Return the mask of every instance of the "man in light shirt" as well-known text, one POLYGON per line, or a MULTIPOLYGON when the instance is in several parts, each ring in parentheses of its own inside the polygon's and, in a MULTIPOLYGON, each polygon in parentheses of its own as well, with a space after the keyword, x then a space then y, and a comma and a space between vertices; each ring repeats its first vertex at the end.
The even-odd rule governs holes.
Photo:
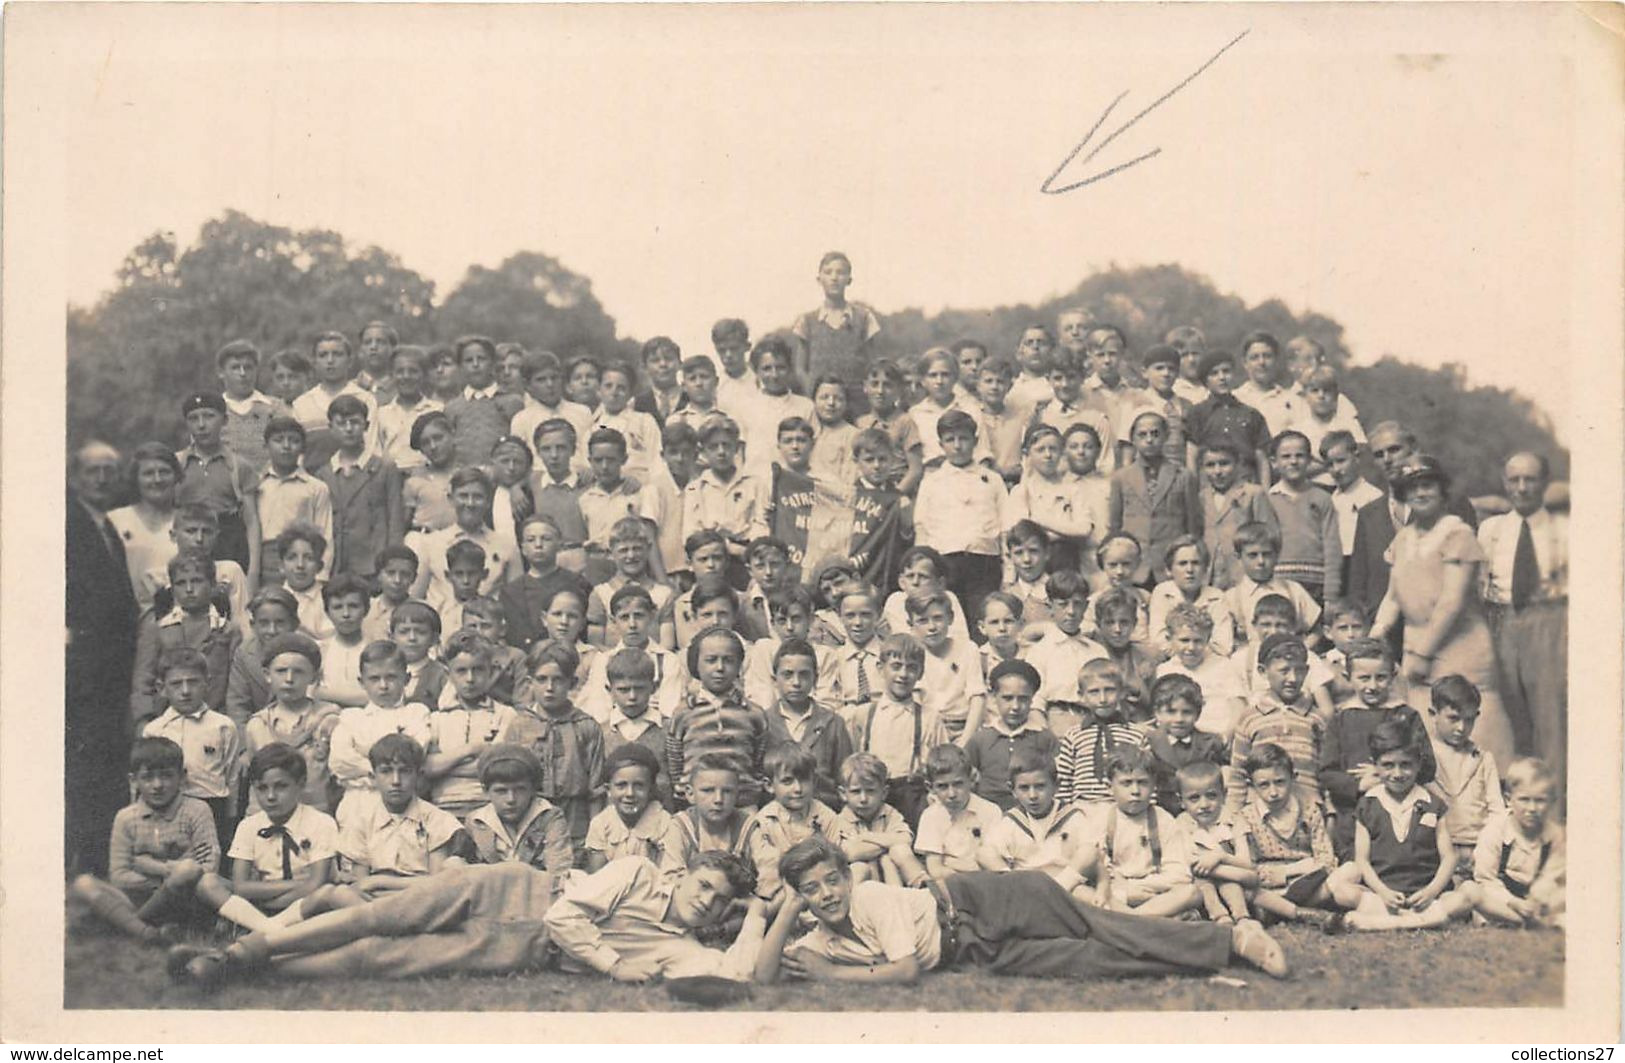
POLYGON ((745 980, 752 972, 765 927, 762 903, 755 900, 734 944, 726 953, 701 945, 691 932, 720 921, 734 898, 752 895, 755 873, 733 854, 709 852, 698 855, 690 869, 679 875, 662 875, 651 862, 635 856, 616 860, 592 875, 573 876, 560 894, 558 875, 515 863, 454 868, 366 905, 320 914, 301 923, 243 937, 223 951, 182 945, 169 951, 169 970, 200 987, 212 988, 237 975, 272 964, 280 975, 296 978, 349 977, 405 978, 448 973, 501 974, 541 968, 547 961, 550 939, 574 962, 625 982, 641 982, 657 976, 723 975, 745 980))
POLYGON ((1509 457, 1503 469, 1503 485, 1513 511, 1486 519, 1478 531, 1480 545, 1489 559, 1483 571, 1482 597, 1490 611, 1504 694, 1513 722, 1519 753, 1531 752, 1545 760, 1560 781, 1564 778, 1567 735, 1568 514, 1551 512, 1543 503, 1550 480, 1549 464, 1544 456, 1522 451, 1509 457))

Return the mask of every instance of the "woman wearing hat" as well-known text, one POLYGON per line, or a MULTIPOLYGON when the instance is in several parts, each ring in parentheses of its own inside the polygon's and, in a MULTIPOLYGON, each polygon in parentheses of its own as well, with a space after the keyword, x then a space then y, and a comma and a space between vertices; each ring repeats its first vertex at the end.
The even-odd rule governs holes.
POLYGON ((1419 454, 1401 468, 1390 486, 1395 498, 1409 506, 1410 522, 1399 529, 1385 556, 1392 567, 1388 588, 1380 606, 1370 635, 1383 639, 1394 625, 1403 621, 1403 674, 1410 686, 1412 706, 1427 719, 1431 683, 1450 674, 1461 675, 1478 687, 1483 701, 1472 738, 1504 771, 1514 756, 1513 732, 1497 687, 1497 670, 1492 639, 1477 592, 1480 568, 1487 560, 1471 528, 1459 517, 1446 512, 1451 479, 1435 458, 1419 454))

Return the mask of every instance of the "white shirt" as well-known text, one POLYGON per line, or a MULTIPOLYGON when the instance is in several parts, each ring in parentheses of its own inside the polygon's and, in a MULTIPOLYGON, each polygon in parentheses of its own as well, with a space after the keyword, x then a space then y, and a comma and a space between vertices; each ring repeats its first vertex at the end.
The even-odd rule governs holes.
POLYGON ((1166 631, 1166 624, 1169 614, 1179 605, 1190 604, 1208 615, 1214 623, 1208 646, 1211 652, 1227 657, 1233 652, 1235 641, 1235 623, 1223 591, 1211 586, 1202 586, 1194 603, 1187 602, 1182 591, 1169 579, 1156 585, 1150 595, 1148 629, 1152 646, 1172 653, 1172 642, 1166 631))
POLYGON ((1182 377, 1175 379, 1172 390, 1175 394, 1190 401, 1193 405, 1197 405, 1205 401, 1210 397, 1210 393, 1206 387, 1194 383, 1182 377))
POLYGON ((944 656, 940 657, 928 650, 925 654, 925 665, 918 691, 927 710, 935 712, 952 733, 959 733, 968 721, 972 698, 986 697, 988 690, 982 673, 980 653, 977 646, 968 639, 951 637, 944 656))
POLYGON ((632 481, 624 478, 614 489, 607 489, 595 481, 582 489, 578 496, 578 503, 587 527, 587 542, 608 550, 613 526, 626 516, 653 520, 654 508, 648 488, 640 480, 637 488, 632 488, 632 481))
POLYGON ((730 377, 724 368, 719 365, 715 399, 718 409, 724 411, 737 422, 759 397, 761 393, 754 374, 748 367, 739 378, 730 377))
POLYGON ((171 706, 145 726, 142 736, 168 738, 181 747, 186 774, 182 792, 188 796, 212 799, 232 796, 242 744, 236 724, 224 714, 205 707, 194 715, 183 715, 171 706))
POLYGON ((1049 702, 1056 700, 1076 702, 1080 699, 1078 680, 1080 670, 1088 661, 1110 657, 1107 650, 1098 643, 1081 635, 1069 635, 1051 623, 1038 641, 1023 648, 1019 657, 1035 667, 1042 679, 1042 685, 1035 699, 1034 708, 1046 712, 1049 702))
POLYGON ((455 543, 466 540, 480 545, 486 552, 486 574, 479 584, 480 595, 493 595, 499 586, 520 572, 519 552, 512 538, 483 527, 472 533, 456 524, 437 531, 408 533, 405 543, 419 555, 420 574, 414 586, 414 594, 432 602, 451 602, 454 598, 448 574, 447 550, 455 543))
POLYGON ((912 703, 899 703, 883 691, 877 691, 878 700, 873 709, 872 724, 864 734, 864 726, 870 718, 870 707, 856 705, 847 714, 849 724, 855 725, 862 740, 854 742, 864 751, 872 753, 885 763, 891 778, 903 778, 921 769, 931 748, 943 742, 946 737, 940 722, 927 710, 912 703), (918 719, 919 744, 915 744, 916 714, 918 719))
POLYGON ((1144 409, 1154 407, 1154 399, 1150 392, 1131 386, 1121 378, 1115 387, 1108 387, 1100 382, 1098 376, 1090 375, 1083 384, 1083 393, 1090 398, 1107 413, 1119 442, 1130 442, 1133 416, 1144 409))
POLYGON ((1077 863, 1085 833, 1085 811, 1077 804, 1062 805, 1057 801, 1045 817, 1036 820, 1018 805, 1006 812, 989 834, 987 853, 1010 870, 1041 870, 1055 878, 1077 863))
POLYGON ((1361 476, 1349 489, 1335 488, 1330 492, 1333 508, 1338 518, 1338 529, 1344 557, 1352 556, 1359 510, 1384 497, 1384 493, 1361 476))
POLYGON ((364 632, 354 644, 346 645, 334 634, 321 640, 320 645, 322 656, 321 685, 331 692, 366 698, 360 679, 360 657, 370 642, 364 632))
MULTIPOLYGON (((682 706, 686 683, 686 664, 677 654, 651 643, 642 649, 655 663, 655 681, 646 719, 658 724, 672 718, 682 706)), ((603 726, 610 722, 618 710, 614 709, 607 672, 609 658, 625 646, 623 642, 596 655, 587 668, 576 702, 577 707, 603 726)))
POLYGON ((1237 660, 1209 652, 1195 670, 1188 668, 1175 656, 1159 666, 1156 674, 1159 679, 1165 675, 1185 675, 1197 682, 1203 693, 1203 705, 1196 724, 1197 729, 1219 735, 1228 743, 1240 717, 1246 709, 1246 700, 1251 686, 1240 677, 1237 660))
POLYGON ((601 407, 593 416, 585 434, 578 437, 578 461, 584 465, 589 455, 589 442, 591 434, 601 428, 614 429, 622 434, 626 443, 626 458, 623 468, 624 475, 636 479, 640 484, 648 482, 649 476, 662 451, 662 438, 659 424, 651 415, 634 409, 629 405, 617 414, 610 414, 601 407))
POLYGON ((339 829, 338 852, 351 863, 366 865, 372 873, 389 872, 410 876, 429 874, 429 855, 446 844, 463 827, 454 816, 415 796, 401 813, 390 813, 377 793, 353 795, 344 823, 339 829))
POLYGON ((1326 435, 1335 430, 1345 430, 1352 434, 1357 444, 1363 445, 1368 441, 1358 418, 1358 411, 1346 395, 1339 394, 1337 404, 1330 418, 1322 420, 1313 413, 1306 396, 1295 393, 1292 398, 1291 412, 1286 427, 1301 432, 1309 438, 1312 458, 1319 459, 1321 445, 1326 435))
POLYGON ((594 411, 578 403, 563 399, 555 406, 549 408, 527 395, 524 407, 515 414, 510 422, 509 433, 520 438, 534 452, 536 448, 535 432, 544 422, 555 419, 562 419, 570 423, 574 430, 578 453, 574 465, 579 472, 589 468, 581 455, 585 453, 585 441, 594 426, 594 411))
POLYGON ((342 395, 351 395, 362 401, 367 408, 368 424, 366 435, 367 445, 376 448, 378 444, 379 422, 377 401, 375 396, 352 378, 336 391, 328 391, 324 385, 319 383, 297 397, 291 405, 292 414, 308 432, 325 429, 329 426, 328 409, 333 401, 342 395))
MULTIPOLYGON (((907 596, 901 591, 894 591, 887 597, 882 610, 882 622, 890 633, 907 633, 911 631, 911 626, 908 621, 906 604, 907 596)), ((949 634, 954 640, 965 641, 970 639, 966 618, 957 595, 946 591, 951 611, 949 634)))
POLYGON ((1483 595, 1486 601, 1503 605, 1510 604, 1514 563, 1522 523, 1528 521, 1541 583, 1534 594, 1534 600, 1567 598, 1568 592, 1568 516, 1541 508, 1526 518, 1514 511, 1487 518, 1478 528, 1479 543, 1490 561, 1484 568, 1483 595))
MULTIPOLYGON (((975 419, 978 412, 958 397, 944 407, 929 397, 924 397, 907 411, 915 423, 922 447, 922 460, 928 462, 944 453, 938 433, 938 420, 949 411, 958 410, 968 413, 975 419)), ((978 459, 985 451, 986 445, 979 432, 977 445, 978 459)))
POLYGON ((262 880, 283 881, 283 853, 287 852, 289 864, 295 875, 304 868, 331 858, 337 853, 338 828, 332 817, 308 805, 299 804, 283 825, 293 843, 289 847, 279 833, 263 838, 259 832, 272 826, 269 816, 263 811, 256 812, 239 823, 227 854, 232 859, 248 861, 262 880))
POLYGON ((724 484, 713 470, 707 469, 688 484, 683 492, 683 527, 689 536, 700 530, 717 529, 728 537, 746 541, 767 534, 767 511, 769 504, 767 480, 741 468, 724 484))
POLYGON ((407 472, 426 466, 426 460, 422 454, 412 448, 410 442, 411 430, 418 417, 426 413, 443 411, 445 404, 424 394, 415 404, 403 406, 397 400, 380 405, 377 410, 378 426, 378 441, 386 457, 400 470, 407 472))
POLYGON ((895 962, 914 957, 922 970, 932 969, 941 962, 941 932, 934 896, 925 889, 911 889, 867 879, 852 886, 849 914, 853 938, 835 934, 821 924, 790 945, 790 949, 803 949, 843 965, 866 966, 880 962, 895 962))
POLYGON ((386 708, 370 703, 360 708, 347 708, 342 711, 331 736, 328 765, 333 775, 346 789, 368 790, 372 785, 372 771, 369 755, 372 745, 387 734, 400 733, 411 737, 427 749, 432 741, 433 735, 429 720, 429 708, 413 701, 394 708, 386 708))
POLYGON ((813 403, 808 397, 789 393, 777 397, 758 390, 742 408, 730 409, 736 416, 745 450, 743 465, 759 477, 766 477, 778 455, 777 437, 780 421, 792 417, 800 417, 813 425, 816 421, 813 403))
POLYGON ((1006 530, 1023 519, 1033 520, 1051 533, 1084 540, 1098 531, 1104 534, 1108 521, 1096 519, 1103 514, 1089 504, 1078 478, 1065 473, 1053 482, 1028 469, 1018 483, 1010 489, 1006 518, 1006 530))
POLYGON ((944 554, 964 552, 996 556, 1000 554, 1001 535, 1006 523, 1008 493, 998 473, 979 465, 961 467, 945 462, 925 475, 920 487, 915 509, 916 540, 920 545, 929 546, 944 554))
POLYGON ((979 869, 978 852, 1003 817, 1003 812, 997 805, 973 793, 964 809, 953 815, 940 803, 934 801, 921 813, 915 846, 916 852, 922 855, 937 855, 943 858, 952 871, 970 871, 979 869))
POLYGON ((1233 395, 1239 402, 1257 409, 1264 418, 1268 430, 1272 438, 1290 426, 1296 413, 1295 399, 1291 392, 1277 385, 1267 390, 1259 387, 1249 380, 1233 389, 1233 395))

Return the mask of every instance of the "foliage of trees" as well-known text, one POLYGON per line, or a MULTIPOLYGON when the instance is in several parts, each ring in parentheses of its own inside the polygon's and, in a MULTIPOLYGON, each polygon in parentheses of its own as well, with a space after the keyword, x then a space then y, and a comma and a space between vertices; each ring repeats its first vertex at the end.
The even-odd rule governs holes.
MULTIPOLYGON (((374 317, 394 323, 405 342, 428 342, 474 331, 567 355, 582 351, 628 358, 637 352, 634 338, 618 336, 614 320, 592 293, 591 282, 542 252, 518 252, 495 268, 473 266, 450 294, 436 301, 433 284, 380 248, 351 249, 337 232, 296 231, 230 212, 205 224, 196 242, 182 252, 172 234, 154 234, 133 249, 118 272, 116 286, 93 307, 68 309, 68 422, 71 437, 99 436, 125 446, 148 439, 178 440, 177 398, 188 391, 215 386, 212 354, 232 338, 250 338, 266 355, 285 346, 306 347, 319 331, 337 327, 352 334, 374 317)), ((877 351, 895 355, 974 336, 1000 352, 1013 352, 1022 329, 1035 322, 1053 326, 1058 311, 1074 306, 1125 329, 1132 351, 1142 351, 1178 324, 1201 327, 1211 348, 1234 350, 1244 332, 1263 327, 1281 339, 1306 334, 1322 343, 1368 427, 1389 418, 1411 425, 1472 495, 1498 492, 1501 457, 1524 446, 1550 454, 1558 476, 1566 476, 1568 456, 1556 443, 1548 420, 1526 398, 1502 389, 1468 386, 1462 366, 1428 369, 1402 361, 1403 351, 1363 364, 1348 349, 1340 322, 1316 312, 1296 314, 1277 299, 1250 306, 1179 265, 1111 269, 1086 277, 1071 290, 1041 302, 981 310, 949 308, 930 316, 914 308, 885 313, 877 351)))

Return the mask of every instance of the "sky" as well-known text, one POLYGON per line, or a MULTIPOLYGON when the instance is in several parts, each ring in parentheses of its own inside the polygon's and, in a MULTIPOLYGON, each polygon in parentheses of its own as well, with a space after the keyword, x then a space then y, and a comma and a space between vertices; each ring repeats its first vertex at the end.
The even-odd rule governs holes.
POLYGON ((544 251, 585 276, 625 334, 666 333, 704 350, 713 319, 740 315, 761 333, 816 305, 818 256, 839 247, 854 260, 853 296, 884 310, 1038 302, 1103 267, 1179 263, 1253 304, 1271 297, 1341 320, 1357 363, 1391 353, 1422 364, 1465 363, 1474 382, 1513 388, 1540 402, 1563 430, 1569 392, 1574 83, 1564 48, 1564 9, 1083 6, 442 9, 147 8, 95 12, 67 50, 67 297, 93 303, 131 247, 154 230, 172 230, 184 246, 228 206, 275 224, 336 229, 356 246, 379 244, 448 293, 471 264, 493 266, 517 250, 544 251), (1064 184, 1159 147, 1147 162, 1059 196, 1039 186, 1117 94, 1126 92, 1094 142, 1173 87, 1244 31, 1241 41, 1087 163, 1076 159, 1054 183, 1064 184))

